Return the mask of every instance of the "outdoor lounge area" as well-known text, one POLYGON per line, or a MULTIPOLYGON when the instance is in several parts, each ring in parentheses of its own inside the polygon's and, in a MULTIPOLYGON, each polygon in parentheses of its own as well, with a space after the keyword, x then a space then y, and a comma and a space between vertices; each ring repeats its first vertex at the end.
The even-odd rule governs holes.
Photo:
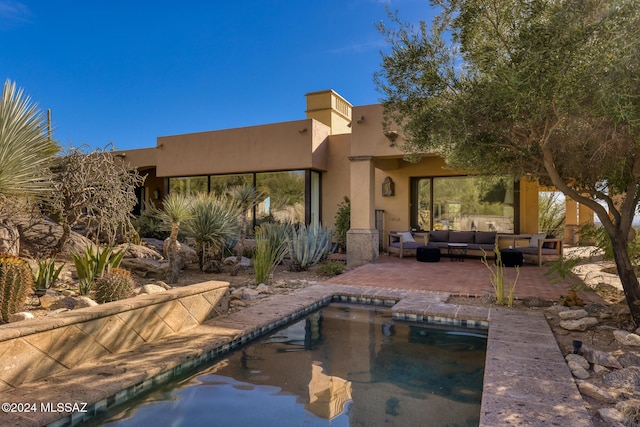
MULTIPOLYGON (((554 262, 560 260, 563 255, 563 243, 561 239, 543 233, 528 235, 499 234, 495 232, 435 230, 427 233, 395 232, 390 232, 388 242, 388 254, 402 258, 406 256, 415 257, 420 261, 420 248, 427 252, 424 248, 437 248, 442 256, 494 258, 496 245, 503 251, 512 253, 521 254, 521 265, 522 261, 539 265, 548 262, 554 262)), ((428 261, 437 262, 434 257, 430 256, 428 261)))

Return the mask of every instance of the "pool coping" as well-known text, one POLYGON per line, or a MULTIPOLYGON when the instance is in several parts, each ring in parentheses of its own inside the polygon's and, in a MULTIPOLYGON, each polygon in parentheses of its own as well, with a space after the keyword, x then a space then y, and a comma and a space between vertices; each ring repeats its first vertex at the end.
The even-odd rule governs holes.
POLYGON ((383 305, 390 308, 395 319, 488 329, 488 338, 480 426, 535 426, 552 425, 593 426, 592 422, 569 369, 542 312, 521 311, 498 307, 484 307, 448 304, 449 294, 445 292, 400 290, 324 284, 316 284, 285 295, 270 296, 238 312, 216 318, 155 343, 148 344, 89 363, 72 370, 0 394, 0 402, 47 404, 47 412, 0 413, 0 423, 4 425, 29 426, 48 425, 54 427, 77 425, 95 412, 123 402, 197 366, 333 301, 383 305), (55 410, 57 403, 87 403, 86 412, 69 413, 55 410))

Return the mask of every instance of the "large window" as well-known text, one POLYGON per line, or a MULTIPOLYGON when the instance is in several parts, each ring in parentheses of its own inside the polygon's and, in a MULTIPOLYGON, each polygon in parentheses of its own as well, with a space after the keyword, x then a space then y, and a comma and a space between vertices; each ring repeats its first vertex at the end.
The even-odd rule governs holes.
POLYGON ((275 221, 297 223, 308 223, 320 221, 320 173, 314 171, 295 170, 291 171, 239 174, 169 178, 169 186, 170 192, 178 192, 182 194, 189 195, 208 192, 219 195, 223 195, 232 187, 246 184, 255 186, 265 196, 263 201, 249 215, 249 222, 252 226, 267 221, 275 221))
POLYGON ((412 178, 411 217, 411 223, 413 228, 424 230, 445 229, 458 230, 498 231, 504 233, 512 233, 514 229, 514 189, 513 180, 505 177, 471 176, 461 177, 428 177, 412 178))

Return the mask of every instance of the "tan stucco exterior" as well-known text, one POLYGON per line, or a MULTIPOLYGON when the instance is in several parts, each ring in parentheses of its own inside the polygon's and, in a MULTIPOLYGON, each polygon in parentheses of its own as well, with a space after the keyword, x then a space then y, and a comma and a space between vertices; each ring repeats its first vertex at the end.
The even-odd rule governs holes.
MULTIPOLYGON (((351 219, 353 246, 361 248, 362 253, 355 253, 349 260, 355 264, 374 261, 378 254, 378 241, 385 242, 389 231, 410 229, 410 182, 412 177, 435 177, 465 175, 464 171, 456 171, 448 168, 442 158, 428 153, 417 163, 404 161, 402 130, 394 127, 383 128, 383 109, 381 105, 353 106, 333 90, 307 93, 306 119, 258 126, 159 137, 155 148, 121 152, 128 164, 149 175, 145 187, 145 199, 154 201, 154 194, 165 195, 167 178, 176 177, 295 170, 311 170, 321 173, 321 221, 332 228, 339 203, 347 196, 351 198, 351 219), (383 197, 381 191, 382 183, 388 176, 395 184, 395 196, 383 197), (375 210, 384 211, 382 230, 376 230, 375 210)), ((538 231, 538 184, 522 179, 516 188, 515 232, 534 233, 538 231)))

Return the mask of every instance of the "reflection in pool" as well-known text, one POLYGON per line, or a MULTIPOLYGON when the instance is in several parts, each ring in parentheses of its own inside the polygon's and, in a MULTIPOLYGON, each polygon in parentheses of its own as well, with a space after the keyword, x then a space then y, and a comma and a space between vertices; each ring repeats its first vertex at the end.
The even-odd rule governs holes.
POLYGON ((297 322, 219 360, 186 379, 163 386, 125 408, 115 408, 107 425, 134 426, 329 426, 478 426, 487 336, 475 330, 439 328, 392 320, 390 311, 386 309, 338 304, 333 304, 297 322))

